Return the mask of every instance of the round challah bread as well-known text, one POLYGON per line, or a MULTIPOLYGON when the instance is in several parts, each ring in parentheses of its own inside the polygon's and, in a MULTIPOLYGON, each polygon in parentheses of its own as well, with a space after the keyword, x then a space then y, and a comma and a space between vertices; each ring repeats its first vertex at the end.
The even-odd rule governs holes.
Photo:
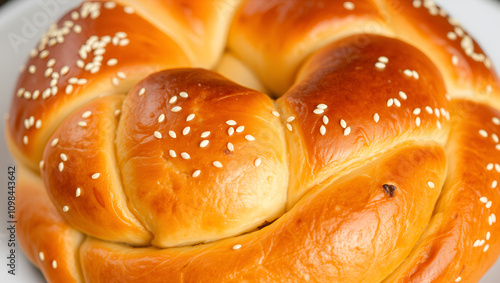
POLYGON ((431 1, 407 0, 312 1, 308 0, 119 0, 111 1, 85 1, 51 26, 32 53, 19 79, 7 122, 7 139, 12 153, 20 164, 17 215, 19 241, 28 257, 51 282, 477 282, 500 254, 500 228, 497 223, 500 184, 500 82, 489 59, 459 24, 431 1))

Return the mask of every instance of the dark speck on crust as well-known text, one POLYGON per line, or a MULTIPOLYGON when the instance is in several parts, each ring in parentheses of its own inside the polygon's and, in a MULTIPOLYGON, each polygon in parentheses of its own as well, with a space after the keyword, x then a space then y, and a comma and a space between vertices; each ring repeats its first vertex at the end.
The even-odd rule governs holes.
POLYGON ((388 184, 384 184, 383 187, 384 190, 391 198, 394 197, 394 193, 397 188, 396 186, 388 184))

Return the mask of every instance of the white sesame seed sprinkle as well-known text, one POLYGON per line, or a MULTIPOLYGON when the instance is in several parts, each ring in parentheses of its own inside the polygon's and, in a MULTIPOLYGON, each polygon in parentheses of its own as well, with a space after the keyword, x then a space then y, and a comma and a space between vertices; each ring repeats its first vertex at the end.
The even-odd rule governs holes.
POLYGON ((489 172, 490 171, 494 168, 494 164, 493 163, 488 163, 490 164, 487 164, 486 168, 489 172))
POLYGON ((407 100, 407 94, 405 92, 401 91, 399 91, 399 96, 402 98, 400 99, 407 100))
POLYGON ((413 74, 411 70, 407 69, 406 68, 403 72, 406 76, 411 77, 413 76, 413 74))
POLYGON ((319 115, 324 113, 324 110, 322 109, 317 108, 312 112, 315 114, 319 115))
POLYGON ((276 117, 280 117, 280 116, 279 112, 275 111, 270 112, 273 114, 271 115, 274 115, 276 117))
POLYGON ((91 111, 85 111, 82 115, 81 117, 85 119, 90 117, 92 113, 91 111))
POLYGON ((319 109, 320 109, 324 110, 328 108, 329 107, 325 104, 321 103, 322 104, 318 104, 316 107, 319 109))
POLYGON ((39 257, 41 261, 44 261, 45 260, 45 256, 43 252, 39 252, 39 257))
POLYGON ((241 125, 236 128, 236 132, 239 133, 243 132, 245 128, 243 125, 241 125))
POLYGON ((426 106, 425 109, 429 114, 433 114, 433 110, 430 106, 426 106))
POLYGON ((487 197, 483 197, 485 196, 481 197, 480 200, 479 198, 480 202, 484 203, 484 204, 488 202, 488 201, 487 197))
POLYGON ((23 136, 23 143, 26 145, 29 143, 28 136, 24 135, 26 136, 23 136))
POLYGON ((192 175, 192 177, 196 178, 196 177, 200 176, 201 172, 201 170, 195 170, 192 175))
POLYGON ((189 134, 191 128, 188 126, 189 127, 185 127, 182 132, 182 133, 184 136, 188 134, 189 134))
POLYGON ((77 80, 76 84, 81 85, 83 85, 87 83, 87 80, 82 78, 83 79, 78 79, 78 82, 77 80))
POLYGON ((65 93, 67 94, 71 94, 73 91, 73 85, 69 84, 68 84, 65 89, 65 93))
POLYGON ((117 116, 121 114, 121 110, 119 109, 117 109, 114 111, 114 115, 117 116))
POLYGON ((119 85, 119 81, 118 78, 114 77, 110 80, 112 80, 112 84, 115 86, 118 86, 119 85))
POLYGON ((285 120, 289 123, 290 123, 294 121, 295 119, 295 117, 294 116, 290 116, 285 120))
POLYGON ((479 134, 483 137, 485 138, 488 137, 488 133, 484 130, 483 129, 479 130, 479 134))
POLYGON ((323 125, 322 125, 319 130, 321 135, 325 135, 326 133, 326 127, 323 125))
POLYGON ((356 7, 355 6, 352 2, 344 2, 343 5, 344 8, 348 10, 352 10, 356 7))
POLYGON ((181 155, 182 158, 186 160, 190 159, 190 155, 188 153, 184 152, 182 152, 181 155))
POLYGON ((80 121, 79 123, 78 121, 78 125, 81 127, 86 127, 87 125, 88 124, 84 121, 80 121))
POLYGON ((169 99, 169 103, 172 104, 176 102, 178 98, 176 97, 178 96, 173 96, 169 99))
POLYGON ((436 185, 432 182, 430 181, 427 183, 430 188, 434 188, 435 186, 436 185))
POLYGON ((491 188, 493 188, 493 189, 497 187, 498 183, 497 180, 493 180, 495 181, 492 181, 491 188))
POLYGON ((42 159, 39 163, 39 167, 41 171, 44 167, 44 162, 42 159))
POLYGON ((388 107, 390 107, 394 104, 394 100, 395 99, 392 98, 388 99, 387 104, 388 107))
POLYGON ((57 268, 57 261, 55 260, 53 260, 51 266, 52 264, 52 268, 55 269, 57 268))
POLYGON ((289 122, 288 124, 287 122, 286 127, 289 131, 293 131, 293 128, 291 124, 289 122))
POLYGON ((162 134, 158 131, 156 131, 155 130, 154 135, 157 139, 161 139, 162 138, 162 134))
POLYGON ((209 136, 211 133, 210 131, 206 131, 201 134, 201 138, 205 138, 209 136))
POLYGON ((118 73, 117 71, 117 77, 121 79, 125 79, 126 78, 126 74, 123 72, 119 71, 118 73))
POLYGON ((100 173, 94 173, 91 177, 92 179, 96 179, 100 177, 100 173))
POLYGON ((486 240, 490 240, 491 236, 491 233, 488 231, 486 234, 486 240))
POLYGON ((341 119, 340 122, 341 127, 345 129, 347 126, 347 122, 346 124, 345 120, 341 119))
POLYGON ((415 79, 419 79, 419 75, 417 71, 413 70, 412 73, 412 74, 415 79))
POLYGON ((375 65, 376 68, 379 69, 384 69, 386 68, 386 64, 385 64, 381 62, 376 62, 375 65))
POLYGON ((69 211, 69 207, 67 206, 63 206, 62 210, 64 211, 62 212, 68 212, 69 211))
POLYGON ((114 58, 110 59, 109 59, 106 64, 109 66, 113 66, 117 64, 118 62, 118 60, 114 58))
POLYGON ((176 158, 177 156, 176 152, 173 150, 169 150, 169 154, 172 158, 176 158))
POLYGON ((54 138, 51 143, 51 147, 54 147, 58 144, 59 140, 58 138, 54 138))
POLYGON ((237 123, 233 120, 229 120, 225 122, 227 123, 225 124, 232 126, 236 125, 237 123))
POLYGON ((199 146, 202 148, 206 147, 209 143, 209 140, 203 140, 202 143, 201 141, 199 146))
POLYGON ((29 65, 28 71, 29 69, 29 73, 34 74, 36 71, 36 66, 35 65, 31 65, 30 67, 29 65))
POLYGON ((378 123, 380 118, 378 113, 375 113, 373 116, 373 120, 377 123, 378 123))
POLYGON ((329 119, 325 114, 322 118, 323 123, 326 125, 329 123, 329 119))
POLYGON ((61 173, 64 169, 64 162, 60 162, 58 166, 59 173, 60 171, 61 173))
POLYGON ((500 119, 497 117, 493 117, 492 120, 492 122, 496 125, 500 125, 500 119))
POLYGON ((234 133, 235 132, 233 127, 230 127, 227 132, 229 136, 232 136, 234 133))
POLYGON ((180 106, 176 106, 172 108, 171 111, 175 113, 180 111, 182 108, 180 106))
POLYGON ((144 87, 140 89, 138 93, 139 96, 141 96, 145 94, 146 90, 144 87))
POLYGON ((185 92, 181 92, 180 91, 179 96, 183 98, 188 98, 188 94, 185 92))
POLYGON ((452 64, 455 66, 457 66, 459 62, 459 60, 457 56, 455 55, 453 55, 451 59, 452 64))
POLYGON ((378 61, 386 64, 390 61, 389 60, 386 56, 380 56, 378 59, 378 61))
POLYGON ((215 161, 211 164, 217 168, 222 168, 223 167, 221 162, 217 161, 215 161))
POLYGON ((487 202, 485 206, 485 207, 489 209, 489 207, 490 209, 492 205, 492 201, 491 200, 487 202))
POLYGON ((134 8, 130 6, 126 6, 125 8, 124 6, 124 12, 128 14, 133 14, 135 12, 134 8))
POLYGON ((394 103, 397 107, 401 107, 401 105, 400 101, 396 98, 394 98, 394 103))
POLYGON ((350 134, 351 133, 351 129, 352 128, 348 127, 346 128, 345 128, 344 132, 344 136, 346 136, 350 134))
POLYGON ((256 158, 258 159, 255 159, 254 163, 255 167, 259 167, 260 166, 262 161, 261 158, 256 158))
POLYGON ((60 157, 62 161, 67 161, 68 159, 66 154, 62 153, 61 152, 60 157))
POLYGON ((79 188, 77 188, 75 192, 75 197, 79 197, 81 194, 81 189, 79 188))
POLYGON ((189 114, 186 119, 186 121, 190 121, 194 119, 195 115, 196 114, 189 114))
POLYGON ((177 136, 175 132, 171 130, 168 132, 170 137, 175 139, 177 136))
POLYGON ((489 248, 489 244, 486 244, 483 250, 483 252, 487 252, 487 251, 489 248))
POLYGON ((228 142, 227 145, 227 149, 232 152, 233 150, 234 152, 234 145, 232 143, 228 142))

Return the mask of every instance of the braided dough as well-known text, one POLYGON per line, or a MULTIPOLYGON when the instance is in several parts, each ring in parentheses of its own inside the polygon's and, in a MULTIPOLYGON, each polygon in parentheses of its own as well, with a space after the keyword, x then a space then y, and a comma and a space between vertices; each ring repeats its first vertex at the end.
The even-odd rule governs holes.
POLYGON ((36 47, 18 81, 7 123, 7 139, 12 153, 20 163, 18 220, 20 246, 50 282, 476 282, 500 254, 500 229, 496 223, 500 158, 500 83, 489 59, 456 21, 431 1, 362 0, 358 1, 254 0, 148 0, 86 1, 68 13, 49 29, 36 47))

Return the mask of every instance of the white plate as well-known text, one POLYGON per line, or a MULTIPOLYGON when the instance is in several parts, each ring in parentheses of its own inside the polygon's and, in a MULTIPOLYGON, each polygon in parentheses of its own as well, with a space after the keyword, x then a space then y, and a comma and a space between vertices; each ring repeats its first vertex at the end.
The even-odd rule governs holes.
MULTIPOLYGON (((8 108, 19 68, 24 62, 29 52, 50 23, 76 4, 80 0, 15 0, 3 6, 0 10, 0 78, 1 93, 0 114, 6 113, 8 108)), ((492 0, 435 0, 452 15, 460 21, 468 32, 474 36, 498 68, 500 68, 500 36, 498 30, 500 26, 500 5, 492 0)), ((14 164, 6 147, 4 133, 4 123, 0 122, 0 129, 0 182, 1 186, 0 209, 0 265, 0 282, 44 282, 43 277, 28 261, 18 246, 16 250, 16 276, 7 274, 7 261, 8 249, 7 245, 8 235, 6 231, 7 212, 6 201, 7 166, 14 164)), ((485 283, 500 282, 500 260, 495 264, 480 282, 485 283)))

